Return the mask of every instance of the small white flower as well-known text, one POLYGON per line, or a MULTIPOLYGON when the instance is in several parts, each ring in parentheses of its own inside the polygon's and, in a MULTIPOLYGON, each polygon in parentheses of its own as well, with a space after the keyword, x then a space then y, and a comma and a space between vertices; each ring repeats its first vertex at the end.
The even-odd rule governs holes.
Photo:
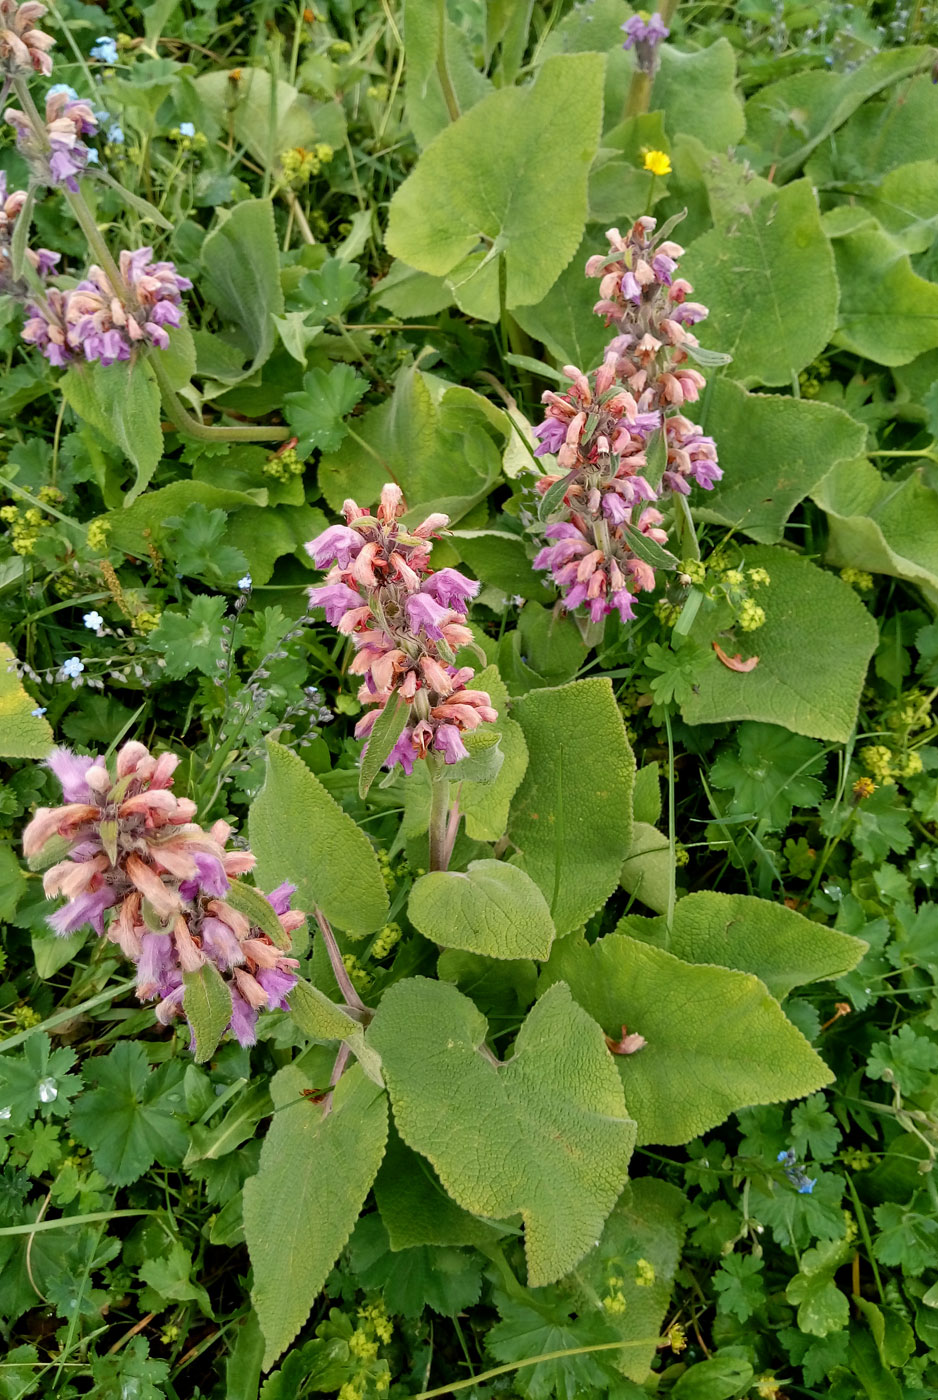
POLYGON ((104 625, 104 618, 95 610, 83 615, 83 622, 85 627, 90 630, 98 631, 104 625))
POLYGON ((237 581, 237 587, 243 591, 247 591, 251 589, 252 585, 252 576, 248 573, 237 581))
POLYGON ((39 706, 35 708, 30 712, 33 717, 41 717, 45 715, 46 711, 46 707, 39 706))
POLYGON ((69 657, 62 665, 61 669, 63 676, 72 679, 76 679, 80 676, 84 669, 84 663, 79 657, 69 657))
POLYGON ((193 123, 189 122, 182 122, 179 126, 179 131, 182 136, 192 138, 195 134, 195 127, 193 123))

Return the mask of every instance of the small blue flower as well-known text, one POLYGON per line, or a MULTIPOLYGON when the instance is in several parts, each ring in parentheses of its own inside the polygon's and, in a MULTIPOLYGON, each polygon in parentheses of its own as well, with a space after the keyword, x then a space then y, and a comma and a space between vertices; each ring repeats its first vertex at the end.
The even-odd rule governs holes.
POLYGON ((252 588, 252 576, 248 573, 237 581, 237 587, 241 590, 247 592, 252 588))
POLYGON ((97 39, 90 52, 90 56, 94 59, 105 64, 113 65, 118 63, 118 51, 116 42, 112 37, 102 36, 97 39))
POLYGON ((122 145, 125 141, 125 135, 121 127, 118 123, 114 123, 107 129, 106 138, 109 144, 116 145, 122 145))
POLYGON ((66 84, 56 84, 48 90, 47 97, 53 97, 64 93, 72 100, 78 100, 78 93, 74 88, 66 84))
POLYGON ((798 1194, 811 1194, 816 1183, 816 1179, 809 1179, 805 1177, 803 1181, 798 1186, 798 1194))
POLYGON ((84 626, 90 630, 98 631, 104 625, 104 618, 95 610, 83 615, 83 620, 84 626))
POLYGON ((39 706, 35 708, 30 712, 33 717, 43 717, 46 713, 46 707, 39 706))
POLYGON ((79 657, 71 657, 62 663, 61 671, 64 676, 71 679, 76 679, 80 676, 84 669, 84 663, 79 657))
POLYGON ((181 122, 178 128, 181 136, 192 138, 195 134, 195 127, 193 123, 189 122, 181 122))
POLYGON ((95 150, 91 148, 87 148, 87 162, 90 164, 99 164, 99 153, 95 150))
POLYGON ((782 1151, 777 1154, 777 1162, 787 1162, 790 1154, 790 1149, 782 1151))

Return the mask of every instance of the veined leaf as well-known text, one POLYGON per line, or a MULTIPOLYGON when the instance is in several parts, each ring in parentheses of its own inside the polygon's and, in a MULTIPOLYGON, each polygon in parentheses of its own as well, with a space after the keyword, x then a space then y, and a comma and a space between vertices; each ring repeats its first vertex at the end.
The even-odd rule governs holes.
POLYGON ((207 961, 198 971, 183 973, 184 992, 183 1010, 192 1030, 195 1041, 195 1059, 198 1064, 212 1057, 232 1016, 232 1000, 230 991, 214 963, 207 961))
POLYGON ((54 745, 53 730, 42 716, 34 714, 35 702, 22 687, 15 666, 15 655, 6 643, 0 642, 0 751, 3 757, 30 758, 40 759, 46 756, 54 745))
POLYGON ((386 702, 373 727, 362 754, 359 781, 359 795, 364 798, 405 728, 411 713, 410 707, 399 691, 395 691, 391 698, 386 702))
POLYGON ((496 958, 547 958, 555 932, 546 900, 535 882, 519 868, 497 860, 471 861, 465 873, 433 871, 417 879, 411 890, 408 906, 408 918, 423 935, 443 947, 457 948, 496 958))

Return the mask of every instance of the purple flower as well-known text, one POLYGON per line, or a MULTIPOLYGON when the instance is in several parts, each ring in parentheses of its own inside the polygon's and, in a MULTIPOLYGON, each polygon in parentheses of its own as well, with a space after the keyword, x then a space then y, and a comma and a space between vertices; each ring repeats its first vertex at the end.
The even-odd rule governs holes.
POLYGON ((239 940, 229 926, 221 920, 211 917, 205 917, 202 922, 201 929, 203 950, 222 971, 244 962, 245 958, 239 940))
POLYGON ((557 417, 549 416, 533 429, 533 433, 539 440, 539 444, 533 453, 536 457, 548 454, 555 454, 564 443, 568 426, 565 421, 557 417))
POLYGON ((329 527, 313 540, 305 544, 305 549, 313 559, 317 568, 326 568, 335 563, 343 569, 347 568, 360 551, 363 543, 361 535, 356 531, 344 525, 334 525, 329 527))
POLYGON ((464 611, 467 603, 479 592, 480 585, 477 581, 470 579, 454 568, 445 567, 433 573, 421 586, 420 592, 429 595, 445 608, 464 611))
POLYGON ((48 918, 48 923, 56 934, 64 936, 72 933, 89 923, 99 936, 103 936, 103 917, 105 910, 116 904, 116 896, 114 891, 109 885, 95 891, 87 891, 70 900, 60 909, 48 918))
POLYGON ((657 50, 661 42, 669 36, 669 31, 659 14, 653 13, 647 22, 642 19, 640 14, 634 15, 620 27, 628 35, 623 45, 624 50, 635 48, 637 66, 640 72, 653 76, 657 68, 657 50))
POLYGON ((97 756, 84 756, 71 753, 67 748, 53 748, 44 764, 52 771, 61 784, 63 797, 66 803, 90 802, 94 799, 86 781, 86 775, 89 769, 97 763, 97 756))
POLYGON ((620 525, 630 518, 630 510, 621 496, 616 492, 611 490, 604 493, 602 500, 602 509, 604 514, 613 525, 620 525))
POLYGON ((239 1044, 243 1047, 250 1047, 256 1043, 256 1027, 257 1013, 232 985, 231 989, 232 1003, 232 1014, 228 1028, 235 1036, 239 1044))
POLYGON ((712 490, 714 486, 723 476, 723 472, 715 460, 708 458, 701 458, 692 460, 691 474, 698 485, 705 490, 712 490))
POLYGON ((611 594, 610 602, 619 612, 621 620, 625 622, 634 619, 633 604, 635 600, 633 595, 625 589, 620 589, 611 594))
MULTIPOLYGON (((334 583, 308 589, 309 608, 323 608, 330 626, 336 627, 347 612, 362 605, 362 598, 358 593, 343 583, 334 583)), ((315 540, 312 545, 318 544, 315 540)))
POLYGON ((198 879, 201 890, 204 894, 216 897, 223 897, 229 891, 229 882, 221 861, 215 856, 207 852, 196 851, 193 857, 198 870, 198 879))
POLYGON ((443 638, 442 625, 449 620, 450 609, 440 605, 427 593, 420 592, 407 597, 405 608, 409 623, 414 632, 424 631, 428 637, 438 640, 443 638))
POLYGON ((259 968, 255 974, 255 979, 267 994, 270 1009, 288 1009, 287 996, 296 984, 298 979, 295 974, 276 968, 259 968))
POLYGON ((174 940, 171 934, 163 934, 148 932, 141 936, 141 955, 137 965, 137 993, 140 1000, 148 1000, 157 995, 164 996, 171 990, 175 978, 179 976, 178 960, 174 940))
POLYGON ((652 259, 652 268, 659 284, 671 285, 672 277, 678 265, 676 261, 664 254, 659 252, 652 259))
POLYGON ((641 287, 631 270, 627 270, 621 279, 620 284, 620 289, 623 297, 637 305, 641 303, 642 293, 641 287))
POLYGON ((283 882, 266 896, 274 911, 278 916, 287 913, 290 909, 291 899, 297 888, 293 883, 283 882))
POLYGON ((449 765, 469 756, 469 751, 466 747, 457 726, 449 724, 441 724, 437 729, 432 748, 444 754, 444 761, 449 765))
POLYGON ((412 727, 406 726, 387 758, 384 765, 388 769, 393 768, 396 763, 400 763, 404 770, 405 774, 409 776, 413 770, 416 756, 414 750, 412 740, 412 727))

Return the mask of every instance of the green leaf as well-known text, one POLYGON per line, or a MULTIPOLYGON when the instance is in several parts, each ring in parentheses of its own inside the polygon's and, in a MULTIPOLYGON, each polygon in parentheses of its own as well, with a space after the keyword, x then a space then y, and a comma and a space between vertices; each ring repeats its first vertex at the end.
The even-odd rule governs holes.
POLYGON ((481 728, 465 734, 463 740, 468 752, 467 756, 447 768, 449 781, 459 784, 468 781, 481 785, 487 785, 495 781, 505 760, 500 745, 501 733, 489 727, 481 728))
POLYGON ((222 657, 224 617, 228 603, 225 597, 201 594, 192 597, 188 614, 166 609, 162 614, 159 625, 149 636, 148 640, 153 649, 165 656, 165 675, 171 679, 180 679, 195 670, 213 678, 219 674, 217 663, 222 657))
POLYGON ((342 315, 355 299, 360 289, 359 272, 357 265, 339 257, 328 257, 320 267, 306 273, 302 278, 295 294, 314 314, 316 318, 322 321, 342 315))
POLYGON ((710 779, 715 788, 734 790, 726 811, 729 815, 757 819, 763 829, 783 830, 791 819, 794 807, 817 808, 824 791, 823 783, 814 775, 824 771, 827 756, 821 745, 791 734, 776 726, 749 722, 740 725, 736 735, 738 752, 732 747, 723 748, 711 766, 710 779))
POLYGON ((680 1376, 671 1393, 675 1400, 727 1400, 746 1390, 753 1378, 753 1368, 743 1356, 718 1354, 692 1365, 680 1376))
POLYGON ((5 758, 44 758, 53 746, 54 738, 51 727, 43 717, 32 713, 38 706, 23 688, 17 675, 15 654, 5 642, 0 642, 0 754, 5 758))
POLYGON ((268 769, 265 784, 250 810, 249 825, 251 847, 257 858, 255 878, 261 886, 271 889, 286 879, 297 885, 296 906, 311 912, 318 905, 327 919, 354 937, 362 937, 382 926, 387 919, 388 899, 377 858, 367 836, 339 806, 296 754, 268 739, 268 769))
POLYGON ((495 1301, 502 1319, 487 1331, 484 1344, 496 1360, 507 1365, 515 1363, 512 1391, 531 1400, 546 1400, 555 1396, 605 1396, 616 1393, 612 1386, 623 1384, 613 1369, 613 1359, 619 1352, 597 1350, 601 1345, 615 1340, 605 1318, 598 1316, 595 1310, 577 1309, 574 1303, 554 1288, 548 1296, 540 1289, 537 1295, 495 1291, 495 1301), (532 1365, 531 1358, 546 1357, 532 1365))
POLYGON ((498 1066, 480 1053, 488 1024, 472 1003, 449 985, 416 977, 394 984, 385 994, 367 1035, 381 1054, 398 1130, 407 1145, 429 1158, 450 1196, 467 1211, 501 1219, 521 1211, 524 1222, 529 1284, 537 1287, 566 1274, 593 1245, 624 1183, 635 1127, 627 1116, 620 1086, 599 1028, 575 1005, 566 987, 553 987, 535 1006, 520 1029, 510 1061, 498 1066))
POLYGON ((783 905, 749 896, 702 891, 678 899, 670 935, 662 920, 648 921, 625 916, 615 930, 658 946, 689 963, 717 965, 756 975, 779 1001, 797 986, 842 976, 858 964, 868 945, 862 940, 810 920, 783 905))
POLYGON ((146 1299, 145 1306, 161 1313, 172 1302, 195 1301, 207 1317, 214 1318, 209 1296, 202 1286, 192 1281, 190 1277, 193 1266, 191 1254, 178 1239, 169 1246, 168 1252, 157 1257, 145 1259, 139 1268, 139 1276, 152 1292, 145 1293, 141 1300, 146 1299))
POLYGON ((900 241, 869 220, 866 225, 838 236, 836 223, 828 221, 841 289, 840 309, 835 333, 831 337, 834 344, 884 365, 904 365, 938 344, 938 286, 912 271, 910 260, 900 241))
MULTIPOLYGON (((839 73, 816 70, 797 74, 760 88, 746 105, 747 146, 752 152, 761 151, 764 165, 775 164, 777 181, 785 183, 824 139, 843 125, 867 99, 917 72, 926 71, 934 59, 931 48, 908 46, 877 53, 848 71, 839 73)), ((876 103, 869 104, 867 139, 862 147, 864 171, 880 155, 877 148, 889 134, 897 113, 910 93, 907 89, 889 110, 876 103)))
POLYGON ((891 1267, 900 1267, 913 1278, 938 1266, 938 1225, 931 1201, 926 1190, 916 1193, 906 1205, 890 1201, 875 1207, 873 1213, 879 1230, 874 1242, 874 1253, 879 1261, 891 1267))
POLYGON ((459 1207, 446 1192, 428 1161, 406 1146, 394 1130, 389 1135, 387 1151, 375 1184, 375 1197, 392 1251, 406 1251, 422 1245, 488 1247, 506 1232, 494 1222, 473 1215, 459 1207))
POLYGON ((834 1240, 805 1251, 801 1258, 799 1271, 786 1287, 786 1299, 798 1306, 797 1321, 801 1331, 816 1336, 824 1336, 844 1328, 849 1321, 849 1307, 847 1298, 833 1282, 834 1273, 850 1256, 849 1246, 834 1240))
POLYGON ((178 575, 205 579, 217 585, 228 586, 248 569, 248 560, 241 551, 224 542, 227 525, 226 513, 219 509, 208 510, 201 502, 195 502, 188 506, 183 517, 172 516, 166 519, 164 525, 172 541, 172 555, 178 575))
POLYGON ((269 357, 276 341, 276 330, 272 317, 283 313, 284 303, 280 280, 279 250, 271 200, 266 198, 241 201, 230 210, 219 209, 219 224, 205 237, 201 252, 203 294, 217 307, 223 318, 239 329, 238 348, 247 362, 246 373, 259 368, 269 357))
MULTIPOLYGON (((390 253, 422 271, 449 278, 458 288, 468 272, 477 280, 478 272, 463 266, 481 243, 492 262, 499 256, 504 260, 506 305, 510 307, 539 302, 573 256, 581 238, 587 210, 587 176, 598 145, 602 112, 603 59, 597 55, 562 55, 543 62, 530 88, 506 87, 487 96, 433 140, 391 201, 386 243, 390 253), (564 147, 564 197, 557 199, 555 150, 564 147), (545 221, 544 212, 549 203, 551 217, 545 221)), ((486 304, 486 319, 498 319, 497 296, 494 311, 486 304)))
POLYGON ((291 1015, 303 1032, 318 1041, 345 1041, 354 1053, 367 1077, 379 1087, 383 1087, 380 1058, 373 1049, 365 1043, 363 1026, 312 984, 300 979, 289 994, 289 1004, 291 1015))
POLYGON ((633 838, 621 868, 620 881, 623 889, 660 915, 668 909, 670 890, 670 847, 668 838, 649 824, 635 820, 633 824, 633 838))
POLYGON ((873 1045, 867 1064, 866 1074, 871 1078, 881 1079, 898 1088, 902 1095, 911 1096, 924 1092, 934 1081, 934 1072, 938 1067, 938 1046, 924 1035, 918 1033, 912 1025, 904 1024, 886 1040, 873 1045))
POLYGON ((513 704, 513 712, 522 727, 529 752, 528 769, 511 805, 509 833, 524 857, 524 867, 546 896, 559 938, 583 922, 599 908, 617 886, 623 860, 631 842, 631 800, 635 765, 609 679, 596 677, 557 688, 533 691, 513 704))
POLYGON ((454 1316, 479 1301, 484 1261, 480 1255, 456 1248, 418 1246, 396 1251, 390 1251, 388 1233, 379 1214, 373 1213, 360 1219, 349 1243, 349 1256, 351 1267, 361 1287, 378 1293, 390 1313, 415 1318, 427 1308, 444 1316, 454 1316))
POLYGON ((838 296, 833 253, 821 223, 814 191, 808 181, 798 181, 746 208, 727 230, 715 229, 692 242, 682 262, 682 276, 687 276, 710 309, 709 319, 698 328, 704 345, 732 354, 734 362, 749 382, 777 385, 790 385, 793 376, 822 352, 835 330, 838 296), (810 318, 802 309, 810 304, 810 318))
POLYGON ((720 637, 724 650, 759 656, 757 668, 746 674, 735 673, 721 664, 712 665, 699 679, 697 692, 682 701, 682 716, 689 725, 759 719, 811 737, 842 742, 848 739, 855 723, 860 692, 877 639, 877 626, 851 588, 840 580, 782 548, 745 546, 741 551, 744 568, 765 567, 772 582, 759 590, 759 600, 766 613, 766 623, 756 632, 742 634, 729 643, 719 633, 730 621, 722 611, 699 613, 690 636, 705 645, 720 637))
POLYGON ((454 531, 451 538, 473 574, 487 586, 497 588, 510 597, 533 599, 542 603, 554 601, 552 591, 545 586, 540 576, 532 571, 533 554, 529 555, 524 542, 519 536, 498 529, 484 529, 476 531, 454 531))
POLYGON ((461 949, 500 959, 547 958, 555 932, 545 898, 533 880, 517 867, 495 860, 471 861, 465 873, 434 871, 419 878, 412 887, 408 904, 408 917, 421 934, 441 946, 461 949))
POLYGON ((842 1135, 835 1118, 826 1108, 824 1096, 817 1094, 796 1105, 792 1111, 791 1143, 800 1157, 810 1153, 815 1160, 823 1162, 833 1160, 842 1135))
POLYGON ((753 1254, 738 1254, 734 1253, 723 1259, 720 1268, 713 1278, 713 1283, 718 1293, 718 1311, 723 1314, 735 1316, 740 1322, 745 1322, 766 1302, 766 1290, 762 1274, 764 1261, 753 1254))
POLYGON ((437 508, 450 515, 451 524, 489 493, 501 472, 501 452, 512 431, 506 416, 473 391, 439 381, 410 366, 399 373, 392 396, 356 420, 356 439, 348 439, 337 452, 321 459, 318 482, 329 505, 337 511, 349 495, 363 505, 377 501, 383 484, 392 479, 401 485, 410 511, 419 511, 417 519, 437 508))
POLYGON ((266 493, 230 490, 187 478, 147 493, 126 509, 112 511, 101 517, 110 527, 109 544, 130 553, 146 555, 148 540, 159 540, 164 520, 185 511, 192 502, 200 502, 209 509, 219 508, 227 512, 266 503, 266 493))
POLYGON ((756 977, 720 967, 688 964, 666 951, 614 933, 589 946, 581 936, 558 940, 541 977, 549 986, 562 979, 609 1036, 619 1040, 623 1027, 646 1038, 646 1045, 634 1054, 615 1057, 630 1109, 638 1123, 638 1142, 678 1144, 710 1129, 741 1107, 803 1096, 831 1082, 831 1073, 756 977))
POLYGON ((354 1066, 345 1072, 334 1092, 330 1112, 300 1096, 303 1088, 314 1087, 297 1063, 280 1070, 270 1083, 276 1109, 261 1152, 259 1173, 244 1184, 244 1228, 254 1273, 252 1299, 266 1343, 264 1365, 267 1369, 301 1330, 337 1256, 348 1239, 381 1162, 387 1136, 387 1097, 354 1066))
POLYGON ((938 495, 929 485, 922 466, 900 480, 885 477, 867 460, 840 462, 811 491, 812 498, 827 513, 829 534, 825 560, 838 568, 847 566, 908 580, 930 592, 932 599, 938 591, 938 495))
POLYGON ((230 990, 213 962, 206 962, 197 972, 183 972, 184 993, 183 1009, 192 1031, 195 1042, 194 1058, 198 1064, 211 1058, 224 1034, 232 1015, 232 1002, 230 990))
POLYGON ((259 927, 277 947, 285 950, 289 949, 289 941, 269 900, 261 891, 238 880, 232 880, 225 896, 226 902, 239 912, 248 917, 252 925, 259 927))
POLYGON ((37 1031, 28 1039, 18 1056, 7 1055, 0 1059, 0 1090, 4 1107, 10 1110, 9 1123, 15 1128, 27 1122, 40 1108, 43 1113, 58 1115, 68 1112, 69 1102, 80 1089, 78 1077, 68 1073, 76 1061, 75 1052, 66 1046, 52 1051, 50 1038, 44 1031, 37 1031), (40 1086, 49 1079, 53 1079, 56 1092, 51 1100, 46 1096, 40 1099, 40 1086))
POLYGON ((647 1380, 681 1255, 684 1233, 683 1215, 689 1202, 681 1191, 661 1179, 647 1176, 630 1181, 608 1220, 598 1245, 579 1266, 572 1282, 581 1293, 579 1301, 584 1312, 600 1298, 604 1320, 611 1332, 626 1344, 621 1353, 616 1354, 614 1364, 620 1372, 639 1385, 647 1380))
POLYGON ((136 469, 136 479, 124 498, 124 508, 129 507, 147 487, 163 455, 160 393, 151 368, 145 357, 136 356, 127 362, 104 367, 100 362, 70 366, 59 382, 65 400, 79 418, 89 423, 126 456, 136 469))
POLYGON ((719 38, 705 47, 691 52, 682 52, 670 44, 663 44, 659 51, 660 67, 652 87, 651 106, 655 109, 663 109, 667 128, 672 135, 685 131, 695 132, 712 150, 722 151, 739 143, 746 128, 742 102, 735 91, 736 69, 734 50, 727 38, 719 38), (706 112, 706 123, 700 121, 700 112, 706 112))
POLYGON ((584 265, 590 255, 609 246, 603 236, 602 226, 589 224, 573 258, 541 301, 536 304, 516 307, 512 314, 522 328, 530 336, 544 344, 549 352, 559 363, 587 366, 601 361, 609 336, 601 318, 597 317, 592 310, 596 300, 596 282, 584 275, 584 265))
POLYGON ((636 771, 633 795, 633 819, 653 826, 659 821, 662 811, 662 804, 660 774, 660 767, 657 760, 646 764, 636 771))
POLYGON ((346 364, 335 364, 328 371, 315 367, 304 376, 302 391, 286 394, 284 398, 284 416, 298 439, 297 452, 302 457, 308 456, 314 447, 324 451, 335 451, 346 437, 347 428, 343 420, 360 400, 368 387, 367 382, 346 364))
POLYGON ((411 708, 398 690, 384 705, 372 729, 362 754, 358 788, 360 797, 364 799, 406 726, 411 714, 411 708))
POLYGON ((179 1165, 187 1147, 187 1136, 174 1112, 183 1107, 181 1088, 175 1088, 167 1077, 175 1073, 178 1086, 182 1067, 169 1062, 151 1073, 142 1043, 121 1040, 107 1056, 90 1059, 84 1069, 85 1078, 96 1082, 98 1087, 83 1094, 75 1103, 70 1120, 71 1133, 85 1146, 91 1148, 96 1169, 113 1185, 124 1186, 136 1180, 157 1160, 166 1165, 179 1165))
POLYGON ((842 410, 831 405, 775 395, 749 393, 740 385, 726 378, 716 379, 711 387, 711 423, 718 424, 720 461, 725 475, 710 492, 698 494, 694 502, 694 518, 732 526, 760 543, 776 543, 782 539, 784 525, 796 505, 818 485, 829 470, 864 451, 866 429, 842 410), (751 450, 754 441, 759 443, 758 455, 751 450))
POLYGON ((300 146, 311 148, 319 141, 341 146, 344 139, 345 124, 341 104, 332 102, 317 105, 288 82, 279 79, 273 82, 266 68, 241 66, 236 87, 229 68, 201 74, 193 83, 199 101, 220 131, 226 132, 232 122, 235 137, 261 164, 273 166, 281 152, 300 146))

